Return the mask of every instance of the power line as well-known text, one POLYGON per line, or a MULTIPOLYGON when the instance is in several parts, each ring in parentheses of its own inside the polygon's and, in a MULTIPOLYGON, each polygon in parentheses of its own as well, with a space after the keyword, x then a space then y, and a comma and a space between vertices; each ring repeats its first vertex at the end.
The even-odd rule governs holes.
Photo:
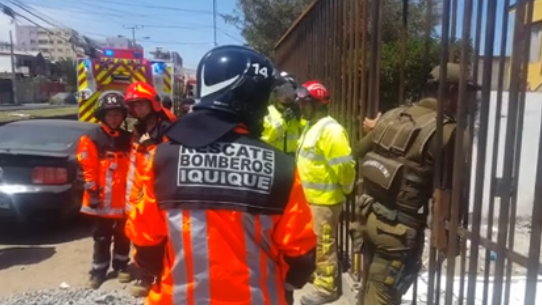
POLYGON ((216 0, 213 0, 213 27, 214 45, 215 47, 218 46, 217 37, 217 5, 216 0))
POLYGON ((132 42, 135 47, 136 43, 136 37, 135 35, 136 31, 144 28, 144 26, 140 25, 134 25, 130 26, 126 25, 123 25, 123 28, 130 29, 132 33, 132 42))
POLYGON ((181 45, 194 45, 192 46, 201 45, 213 45, 213 43, 211 42, 191 42, 173 41, 160 41, 150 40, 146 40, 143 42, 147 42, 159 44, 181 45))
MULTIPOLYGON (((135 1, 131 2, 127 2, 115 0, 114 1, 110 0, 94 0, 92 1, 88 1, 87 3, 92 5, 96 2, 109 4, 113 4, 132 7, 137 7, 150 9, 174 11, 181 12, 197 14, 203 14, 212 15, 214 11, 210 10, 186 9, 177 7, 165 6, 148 4, 144 4, 136 3, 135 1)), ((84 3, 86 0, 78 0, 84 3)))

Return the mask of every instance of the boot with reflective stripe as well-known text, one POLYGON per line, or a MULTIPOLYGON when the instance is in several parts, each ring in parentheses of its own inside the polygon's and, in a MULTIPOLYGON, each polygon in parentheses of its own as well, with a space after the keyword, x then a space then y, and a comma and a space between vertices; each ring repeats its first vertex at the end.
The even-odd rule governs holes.
POLYGON ((98 289, 103 283, 106 279, 106 270, 92 270, 90 273, 89 279, 86 284, 86 287, 90 289, 98 289))
POLYGON ((150 278, 146 276, 136 280, 136 282, 132 286, 130 290, 131 294, 135 297, 145 297, 147 296, 149 292, 153 282, 153 278, 150 278))
POLYGON ((132 279, 131 275, 128 269, 127 268, 123 268, 116 271, 117 280, 121 283, 129 283, 132 279))
POLYGON ((339 297, 338 293, 329 294, 320 292, 315 290, 314 290, 309 293, 302 296, 300 300, 300 304, 303 305, 322 305, 333 302, 334 301, 338 299, 339 297))

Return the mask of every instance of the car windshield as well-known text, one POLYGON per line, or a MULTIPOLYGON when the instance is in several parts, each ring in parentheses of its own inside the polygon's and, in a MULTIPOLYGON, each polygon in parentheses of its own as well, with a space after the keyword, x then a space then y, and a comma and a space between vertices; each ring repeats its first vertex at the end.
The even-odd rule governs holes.
POLYGON ((50 125, 20 125, 9 125, 0 127, 0 149, 19 150, 55 151, 61 152, 65 150, 78 140, 80 136, 86 132, 86 128, 69 126, 71 127, 67 128, 50 125))

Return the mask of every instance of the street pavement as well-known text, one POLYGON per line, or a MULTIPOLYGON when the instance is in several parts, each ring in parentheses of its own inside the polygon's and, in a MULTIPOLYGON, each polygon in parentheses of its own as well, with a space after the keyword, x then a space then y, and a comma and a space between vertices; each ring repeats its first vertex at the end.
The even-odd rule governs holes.
POLYGON ((47 109, 64 108, 73 105, 51 105, 47 103, 27 103, 29 104, 16 105, 4 104, 0 104, 0 111, 11 111, 28 110, 47 109))

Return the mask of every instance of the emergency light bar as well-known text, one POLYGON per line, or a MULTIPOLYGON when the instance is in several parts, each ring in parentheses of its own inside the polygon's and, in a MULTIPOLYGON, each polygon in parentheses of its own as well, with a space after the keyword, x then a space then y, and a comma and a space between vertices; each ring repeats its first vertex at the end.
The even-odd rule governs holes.
POLYGON ((163 74, 166 69, 165 64, 166 63, 160 62, 156 62, 152 64, 153 73, 156 74, 163 74))
POLYGON ((104 57, 113 58, 130 59, 139 60, 143 60, 143 51, 140 49, 106 49, 102 52, 104 57))

